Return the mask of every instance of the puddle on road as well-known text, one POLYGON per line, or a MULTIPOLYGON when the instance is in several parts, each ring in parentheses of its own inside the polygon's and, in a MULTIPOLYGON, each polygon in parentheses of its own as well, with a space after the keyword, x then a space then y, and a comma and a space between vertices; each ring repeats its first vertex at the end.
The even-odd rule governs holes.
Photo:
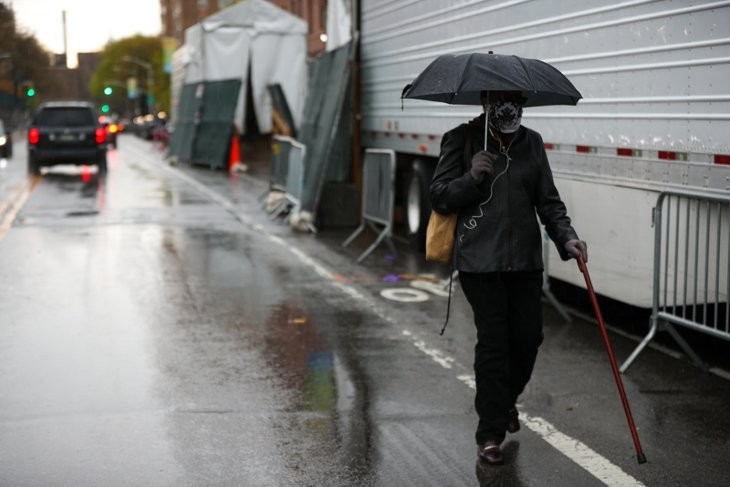
POLYGON ((269 364, 276 372, 276 374, 294 394, 292 408, 314 411, 331 411, 334 407, 334 380, 333 376, 334 358, 326 339, 318 331, 313 321, 300 310, 291 305, 283 303, 273 306, 265 327, 264 343, 269 364))
POLYGON ((286 406, 288 436, 296 442, 300 454, 291 458, 292 468, 302 468, 295 463, 306 462, 308 458, 314 457, 331 462, 335 465, 345 466, 359 478, 370 473, 369 447, 371 430, 368 421, 364 395, 365 386, 356 379, 332 349, 328 339, 318 328, 317 319, 306 314, 302 309, 287 303, 279 303, 273 307, 264 328, 263 341, 268 364, 289 394, 289 402, 286 406))

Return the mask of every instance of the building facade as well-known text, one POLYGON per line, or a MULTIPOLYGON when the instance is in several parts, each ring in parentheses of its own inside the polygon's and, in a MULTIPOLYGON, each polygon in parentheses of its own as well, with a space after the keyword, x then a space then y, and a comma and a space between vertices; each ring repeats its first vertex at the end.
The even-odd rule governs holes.
MULTIPOLYGON (((175 38, 178 46, 184 44, 184 35, 187 28, 199 22, 208 16, 220 10, 245 0, 160 0, 161 6, 162 36, 175 38)), ((309 26, 308 41, 308 53, 313 56, 324 50, 325 43, 321 36, 325 33, 327 0, 268 0, 273 4, 307 21, 309 26)))

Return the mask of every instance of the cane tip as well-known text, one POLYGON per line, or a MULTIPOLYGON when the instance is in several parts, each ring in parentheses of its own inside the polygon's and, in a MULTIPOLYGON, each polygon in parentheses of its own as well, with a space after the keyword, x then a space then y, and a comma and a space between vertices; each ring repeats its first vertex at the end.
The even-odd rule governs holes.
POLYGON ((647 462, 647 460, 643 452, 641 452, 637 454, 637 459, 639 464, 643 464, 647 462))

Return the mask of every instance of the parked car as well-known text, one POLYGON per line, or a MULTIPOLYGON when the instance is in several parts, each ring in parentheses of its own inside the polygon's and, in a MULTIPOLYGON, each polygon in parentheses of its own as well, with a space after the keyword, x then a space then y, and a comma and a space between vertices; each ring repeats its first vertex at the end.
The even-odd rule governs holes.
POLYGON ((96 165, 100 173, 107 172, 107 155, 106 151, 107 137, 106 130, 98 123, 95 106, 89 102, 77 101, 64 101, 62 102, 47 102, 40 105, 35 114, 28 130, 28 173, 39 174, 42 167, 58 164, 85 164, 96 165))
POLYGON ((113 148, 117 148, 118 144, 117 137, 118 133, 122 131, 122 126, 118 123, 109 117, 103 116, 99 118, 99 122, 105 130, 106 134, 106 140, 108 145, 113 148))
POLYGON ((10 130, 6 130, 5 126, 2 120, 0 120, 0 158, 4 158, 8 159, 12 157, 12 136, 10 130))
POLYGON ((155 116, 151 114, 136 117, 133 121, 135 134, 140 137, 146 140, 154 140, 154 132, 161 128, 164 128, 166 124, 166 120, 155 116))

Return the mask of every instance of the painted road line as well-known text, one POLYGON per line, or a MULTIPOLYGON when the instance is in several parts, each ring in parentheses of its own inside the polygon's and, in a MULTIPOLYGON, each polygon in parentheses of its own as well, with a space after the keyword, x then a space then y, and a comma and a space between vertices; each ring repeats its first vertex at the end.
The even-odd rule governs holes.
POLYGON ((585 444, 559 431, 550 423, 539 417, 532 417, 521 411, 521 423, 537 434, 556 449, 565 455, 606 485, 614 487, 643 486, 644 484, 614 465, 585 444))
POLYGON ((38 176, 30 177, 16 188, 16 191, 0 205, 0 216, 2 216, 2 221, 0 221, 0 239, 4 238, 10 229, 17 215, 22 208, 40 179, 38 176))
POLYGON ((0 204, 0 216, 2 216, 21 192, 26 188, 28 184, 28 180, 26 179, 16 186, 4 200, 0 204))
MULTIPOLYGON (((263 226, 254 222, 237 208, 235 204, 191 177, 172 167, 155 164, 153 165, 187 182, 197 190, 222 206, 245 226, 271 242, 281 246, 299 259, 301 263, 356 300, 365 303, 369 309, 381 319, 397 327, 399 323, 382 308, 380 303, 351 286, 338 280, 336 274, 300 250, 288 244, 285 240, 270 233, 263 226)), ((604 484, 611 487, 640 486, 644 485, 580 441, 564 434, 543 418, 530 416, 521 410, 521 416, 526 427, 535 433, 545 441, 604 484)), ((456 379, 470 387, 475 388, 473 376, 465 373, 468 369, 457 362, 454 358, 435 348, 427 345, 425 341, 409 330, 402 330, 402 334, 415 347, 442 367, 449 370, 458 369, 456 379)), ((141 156, 139 160, 147 160, 141 156)))
MULTIPOLYGON (((644 484, 628 474, 593 450, 584 443, 561 432, 550 423, 541 417, 531 416, 525 412, 523 408, 520 408, 520 419, 523 424, 560 452, 606 485, 613 487, 636 486, 643 486, 644 484)), ((426 348, 421 340, 413 339, 413 345, 428 355, 437 363, 447 369, 451 369, 454 359, 433 348, 426 348)), ((475 378, 473 374, 457 375, 457 379, 472 389, 476 389, 475 378)), ((413 337, 413 333, 404 329, 403 336, 413 337)))

